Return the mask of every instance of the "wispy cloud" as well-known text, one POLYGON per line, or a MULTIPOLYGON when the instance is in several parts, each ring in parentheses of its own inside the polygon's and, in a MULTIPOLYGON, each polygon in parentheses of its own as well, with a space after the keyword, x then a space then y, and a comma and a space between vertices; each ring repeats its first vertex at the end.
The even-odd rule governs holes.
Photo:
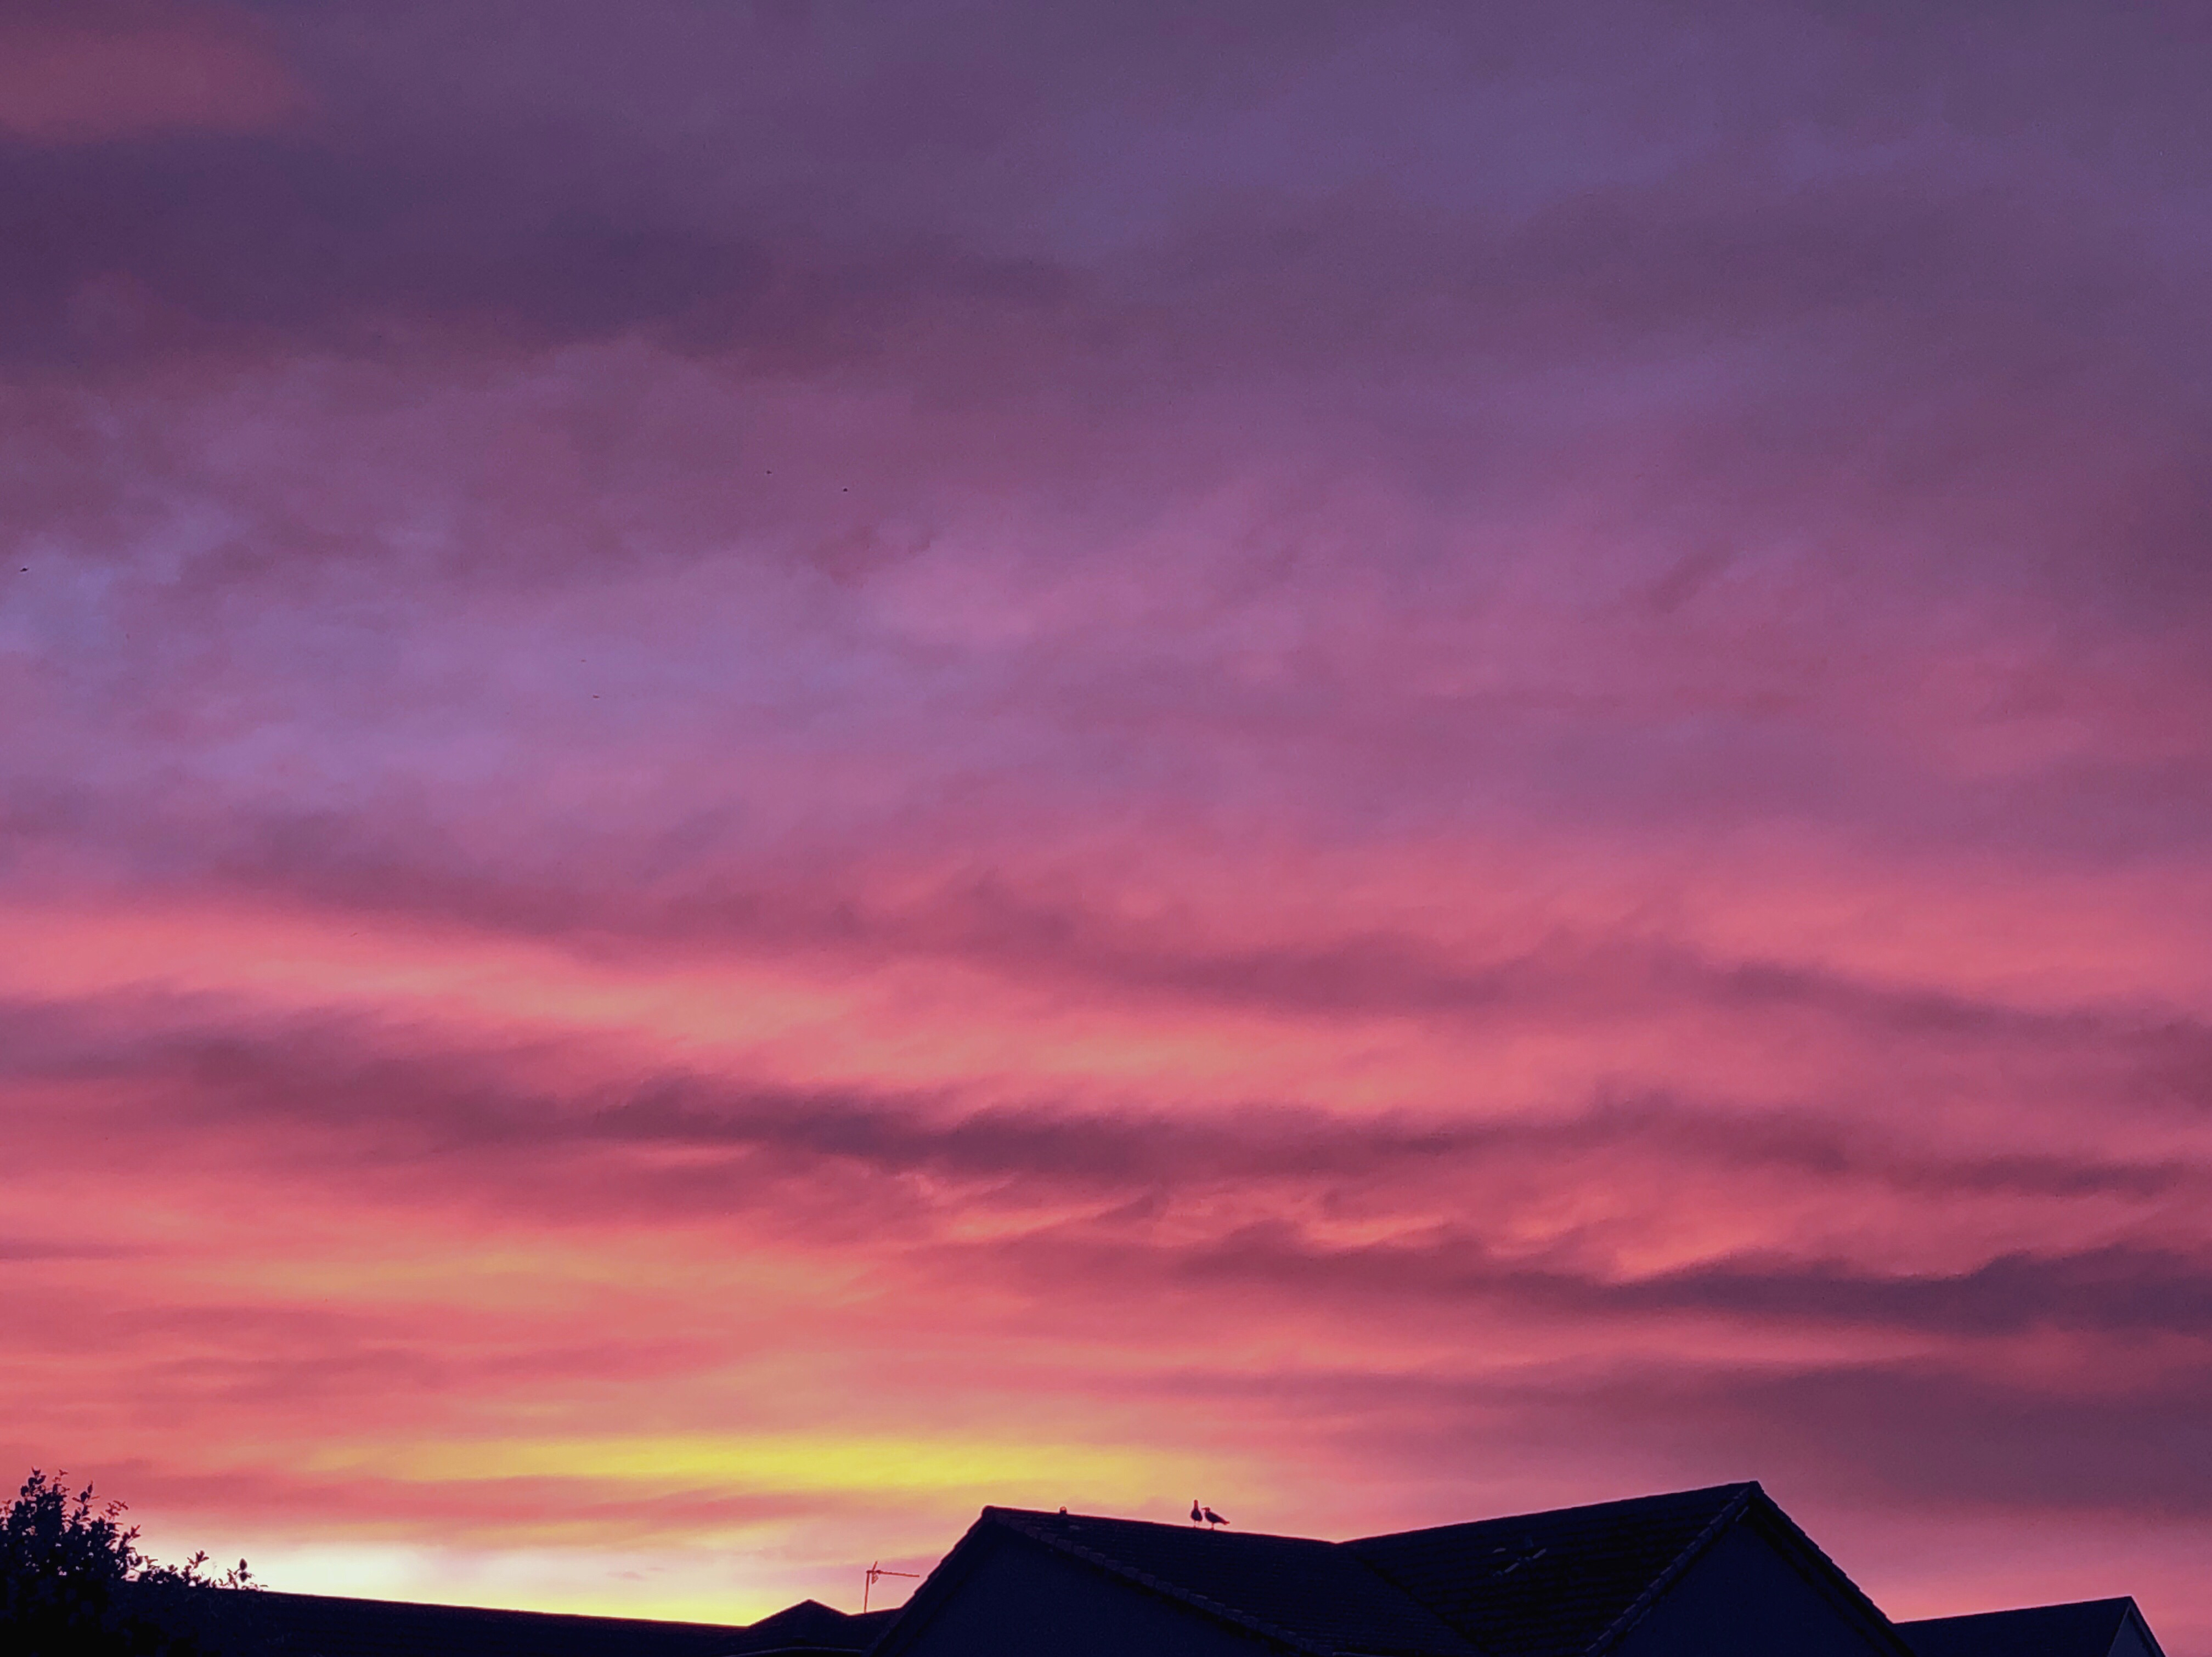
POLYGON ((836 1586, 861 1557, 927 1560, 980 1497, 1176 1514, 1195 1471, 1278 1528, 1367 1528, 1757 1474, 1922 1611, 2011 1593, 2146 1591, 2171 1650, 2205 1648, 2202 1414, 2212 1297, 2212 773, 2203 27, 2169 8, 1895 9, 1846 22, 1820 7, 932 7, 867 19, 805 5, 201 5, 15 8, 0 27, 0 1301, 10 1338, 0 1452, 94 1475, 191 1545, 274 1547, 297 1585, 741 1615, 836 1586))

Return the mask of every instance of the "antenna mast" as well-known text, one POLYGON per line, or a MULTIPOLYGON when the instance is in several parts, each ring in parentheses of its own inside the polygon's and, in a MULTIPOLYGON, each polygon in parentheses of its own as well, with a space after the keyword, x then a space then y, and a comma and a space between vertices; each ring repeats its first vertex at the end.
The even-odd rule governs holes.
POLYGON ((863 1614, 866 1614, 872 1588, 880 1577, 919 1578, 920 1573, 897 1571, 881 1567, 879 1563, 872 1563, 864 1573, 863 1614))

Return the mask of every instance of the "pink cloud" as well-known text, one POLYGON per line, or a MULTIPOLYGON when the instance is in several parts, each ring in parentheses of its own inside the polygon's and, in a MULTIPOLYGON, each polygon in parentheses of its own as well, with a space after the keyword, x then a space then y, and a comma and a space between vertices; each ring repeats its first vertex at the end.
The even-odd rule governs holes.
POLYGON ((84 143, 164 131, 252 132, 279 125, 304 112, 308 100, 301 86, 246 15, 228 7, 189 3, 187 0, 98 0, 97 3, 15 6, 0 23, 0 130, 38 143, 84 143))
POLYGON ((1126 7, 921 9, 877 23, 771 7, 330 5, 11 12, 0 71, 0 1454, 98 1477, 167 1539, 270 1559, 276 1584, 732 1617, 844 1586, 867 1557, 927 1563, 985 1500, 1177 1514, 1197 1472, 1244 1524, 1341 1533, 1760 1475, 1884 1603, 1911 1612, 2142 1587, 2172 1651, 2211 1650, 2202 1434, 2212 1330, 2212 663, 2201 515, 2212 420, 2202 288, 2204 39, 2085 6, 1895 16, 1893 41, 1820 12, 1220 6, 1194 29, 1126 7))

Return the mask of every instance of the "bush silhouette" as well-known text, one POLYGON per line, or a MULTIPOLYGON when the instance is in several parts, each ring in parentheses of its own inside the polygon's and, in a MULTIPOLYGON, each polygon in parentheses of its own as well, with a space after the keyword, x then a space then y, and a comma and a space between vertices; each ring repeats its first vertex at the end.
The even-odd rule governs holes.
POLYGON ((200 1657, 213 1649, 197 1632, 204 1599, 214 1591, 255 1587, 244 1560, 221 1576, 209 1575, 204 1551, 178 1567, 155 1563, 137 1548, 138 1527, 122 1525, 123 1503, 112 1501, 95 1509, 90 1484, 72 1495, 63 1479, 33 1470, 0 1520, 0 1649, 17 1657, 200 1657))

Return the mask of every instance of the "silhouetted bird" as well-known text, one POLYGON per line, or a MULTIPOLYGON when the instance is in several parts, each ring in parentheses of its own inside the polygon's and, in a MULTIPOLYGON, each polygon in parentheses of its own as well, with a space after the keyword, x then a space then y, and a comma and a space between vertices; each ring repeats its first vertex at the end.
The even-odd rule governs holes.
POLYGON ((1194 1498, 1190 1515, 1191 1521, 1194 1526, 1204 1522, 1204 1514, 1200 1503, 1194 1498))
POLYGON ((1208 1527, 1224 1525, 1229 1522, 1209 1508, 1202 1508, 1202 1516, 1208 1527))

